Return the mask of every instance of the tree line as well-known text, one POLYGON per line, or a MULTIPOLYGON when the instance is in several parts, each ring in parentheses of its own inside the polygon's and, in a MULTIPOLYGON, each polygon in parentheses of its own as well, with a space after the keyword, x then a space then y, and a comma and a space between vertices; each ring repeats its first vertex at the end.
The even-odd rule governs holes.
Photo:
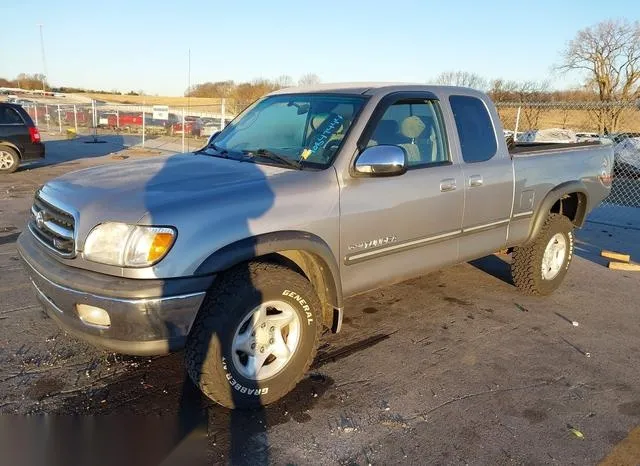
POLYGON ((251 102, 268 93, 282 88, 291 87, 296 85, 301 86, 313 85, 321 82, 320 77, 313 73, 309 73, 302 76, 297 82, 290 76, 286 75, 282 75, 274 79, 257 78, 250 81, 237 83, 232 80, 212 82, 207 82, 194 85, 186 90, 185 96, 196 97, 223 98, 235 99, 240 102, 251 102))

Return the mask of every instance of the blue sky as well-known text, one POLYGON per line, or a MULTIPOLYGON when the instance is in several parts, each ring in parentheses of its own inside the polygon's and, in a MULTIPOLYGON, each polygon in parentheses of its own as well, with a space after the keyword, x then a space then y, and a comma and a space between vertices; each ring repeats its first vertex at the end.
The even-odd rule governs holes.
POLYGON ((14 78, 20 72, 43 72, 38 24, 43 24, 48 75, 51 84, 126 91, 142 89, 149 94, 182 95, 187 86, 187 50, 191 49, 191 83, 230 79, 241 81, 259 77, 273 78, 285 74, 295 79, 308 72, 317 73, 324 82, 347 81, 407 81, 424 82, 444 71, 467 70, 491 78, 526 80, 551 79, 558 88, 578 83, 578 76, 554 77, 550 67, 559 60, 559 52, 578 30, 608 18, 639 19, 640 11, 636 0, 583 1, 565 0, 528 2, 498 1, 370 1, 324 0, 320 2, 298 0, 264 1, 245 0, 159 1, 142 0, 76 1, 24 0, 1 2, 0 7, 0 77, 14 78))

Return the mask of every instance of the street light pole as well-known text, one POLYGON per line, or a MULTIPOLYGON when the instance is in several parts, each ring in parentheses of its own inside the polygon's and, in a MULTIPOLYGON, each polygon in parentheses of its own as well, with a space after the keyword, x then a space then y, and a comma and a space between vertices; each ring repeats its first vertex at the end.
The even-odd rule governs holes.
POLYGON ((43 93, 46 92, 45 80, 47 75, 47 71, 45 51, 43 35, 43 25, 39 23, 40 41, 42 58, 43 66, 42 87, 43 93))

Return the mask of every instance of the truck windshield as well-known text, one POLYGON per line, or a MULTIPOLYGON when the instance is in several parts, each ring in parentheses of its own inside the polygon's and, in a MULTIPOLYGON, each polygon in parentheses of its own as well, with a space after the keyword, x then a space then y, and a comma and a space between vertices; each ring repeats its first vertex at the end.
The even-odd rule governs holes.
POLYGON ((289 94, 265 97, 248 108, 219 134, 212 143, 212 149, 227 156, 236 157, 246 157, 257 163, 273 163, 293 168, 326 168, 331 164, 336 155, 349 128, 361 109, 366 99, 359 96, 327 94, 289 94))

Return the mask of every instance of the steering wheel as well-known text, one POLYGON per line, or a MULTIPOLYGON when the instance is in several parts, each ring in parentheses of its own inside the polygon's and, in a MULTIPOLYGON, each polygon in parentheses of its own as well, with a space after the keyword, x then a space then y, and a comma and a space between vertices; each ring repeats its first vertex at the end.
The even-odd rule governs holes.
POLYGON ((342 141, 342 139, 336 139, 338 140, 333 140, 328 142, 323 151, 323 158, 328 161, 334 154, 338 148, 342 141))

